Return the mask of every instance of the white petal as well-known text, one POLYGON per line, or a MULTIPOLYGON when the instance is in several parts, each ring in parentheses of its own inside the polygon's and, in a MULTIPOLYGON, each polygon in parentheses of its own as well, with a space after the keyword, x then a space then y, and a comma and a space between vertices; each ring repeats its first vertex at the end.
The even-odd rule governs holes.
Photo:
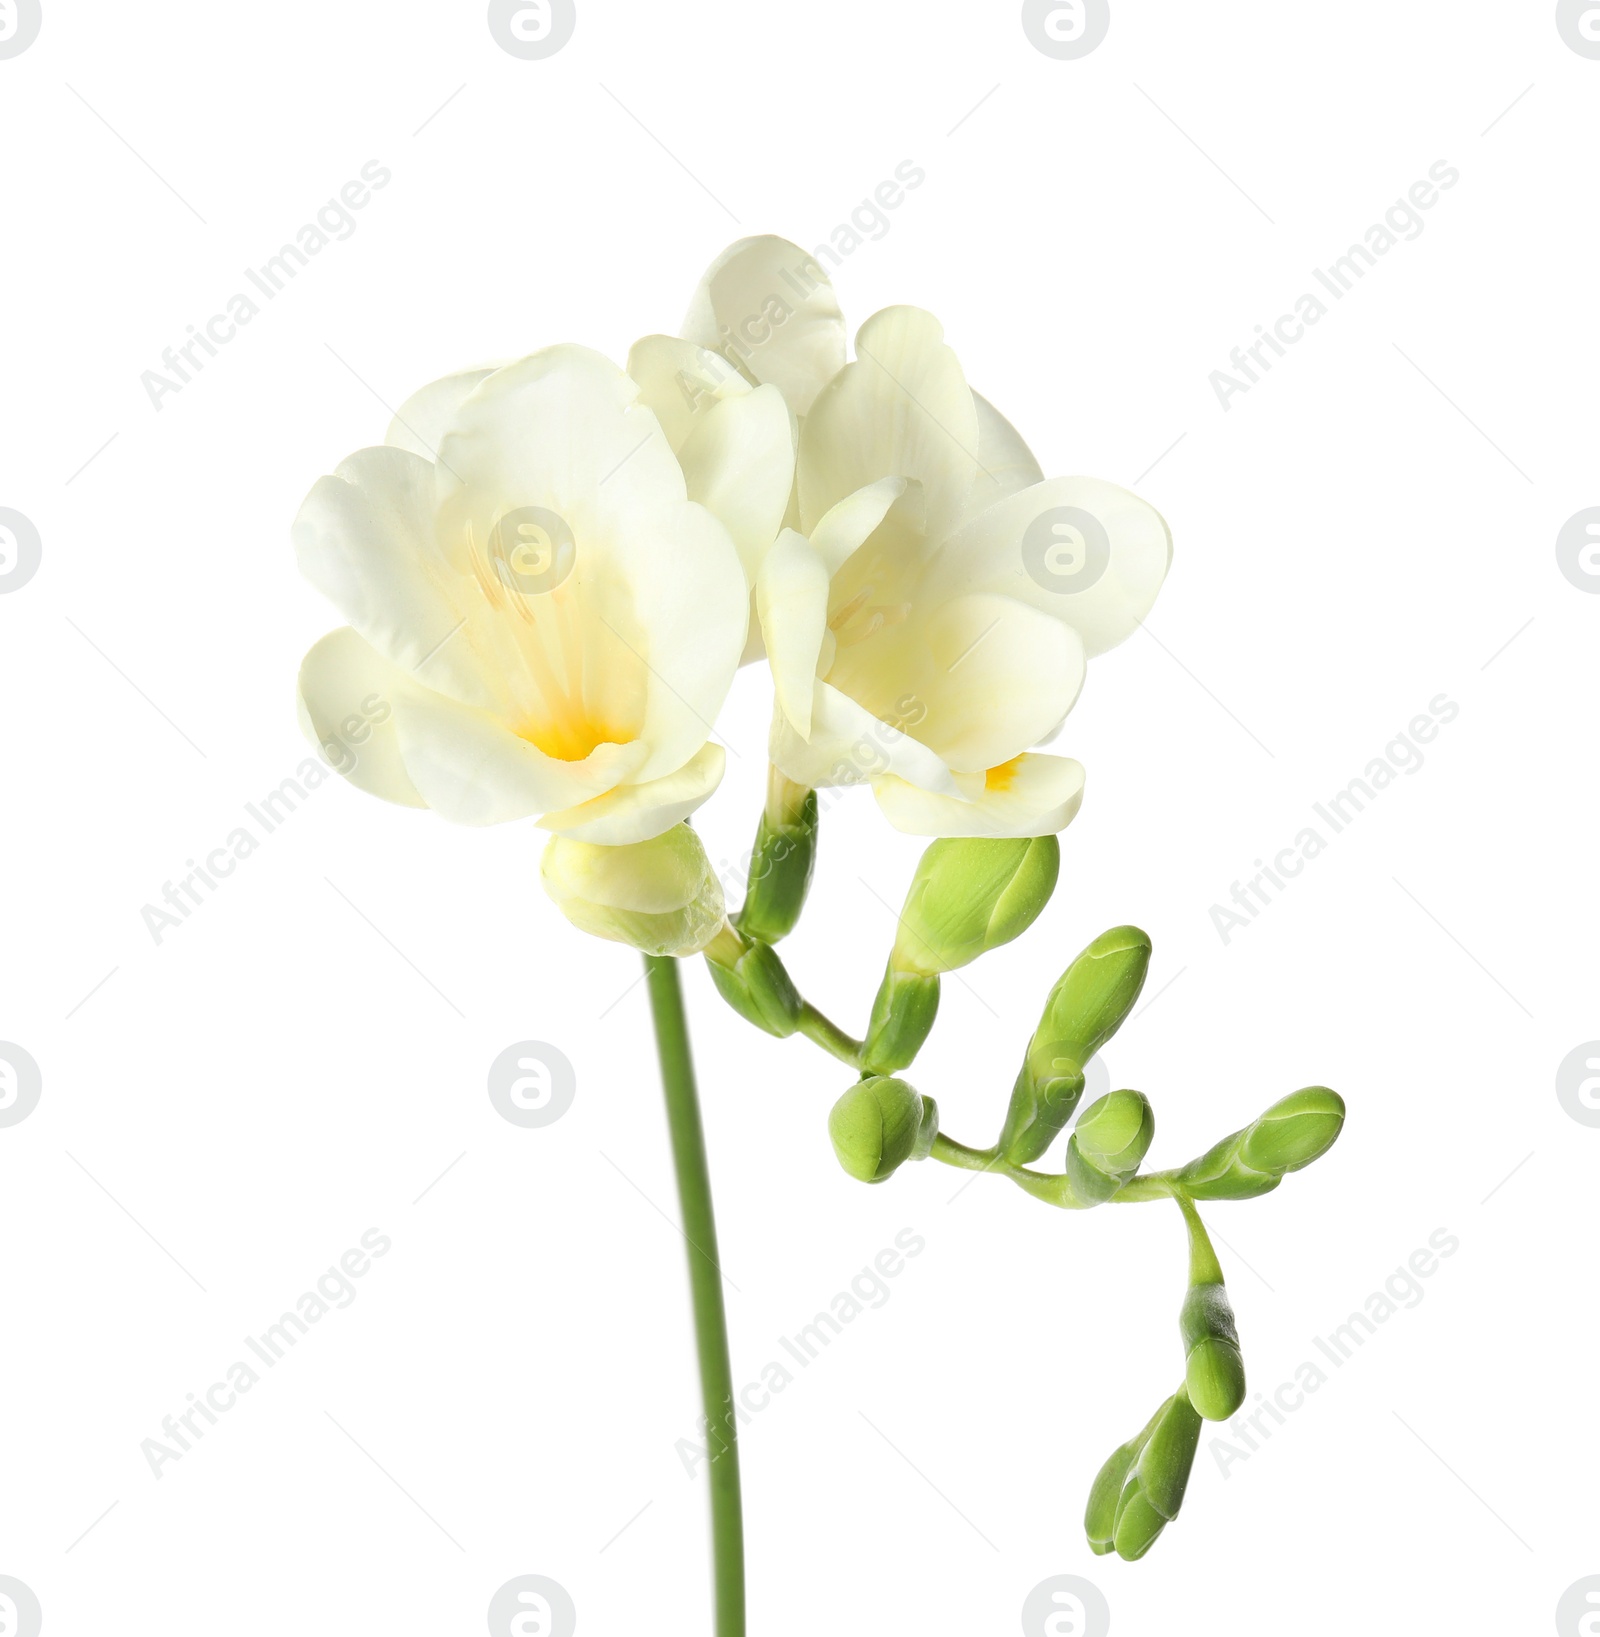
POLYGON ((899 477, 886 477, 850 494, 831 507, 816 524, 808 537, 832 576, 877 529, 890 509, 907 491, 909 480, 899 477))
POLYGON ((584 347, 554 346, 495 371, 462 403, 440 447, 440 499, 452 525, 472 523, 479 543, 486 541, 503 510, 533 505, 554 512, 579 537, 687 497, 682 473, 656 417, 637 402, 638 386, 610 361, 584 347))
POLYGON ((428 461, 410 452, 386 447, 361 450, 339 465, 335 475, 319 479, 303 503, 291 531, 301 571, 378 651, 404 670, 415 670, 422 681, 463 699, 485 704, 491 699, 466 647, 447 640, 482 599, 475 586, 442 556, 435 531, 435 471, 428 461))
POLYGON ((1007 761, 1047 739, 1058 729, 1080 693, 1086 670, 1082 643, 1071 628, 1015 599, 984 594, 954 600, 921 613, 886 642, 882 638, 840 650, 827 678, 868 706, 883 709, 887 698, 915 698, 919 709, 916 735, 957 772, 979 772, 1007 761))
POLYGON ((683 324, 684 337, 729 359, 755 382, 777 385, 796 415, 806 415, 819 392, 845 363, 847 333, 832 285, 813 256, 791 242, 769 235, 739 240, 722 253, 707 270, 693 298, 683 324))
POLYGON ((645 712, 640 736, 650 747, 649 757, 636 776, 643 781, 664 776, 683 765, 709 737, 729 690, 745 646, 750 619, 750 594, 732 540, 719 522, 705 509, 690 502, 660 515, 649 530, 613 553, 617 568, 584 584, 585 608, 647 666, 645 712))
POLYGON ((1091 658, 1121 643, 1150 611, 1171 562, 1171 535, 1159 513, 1128 490, 1090 477, 1047 480, 995 503, 943 544, 927 571, 920 595, 944 598, 976 591, 996 591, 1023 601, 1077 629, 1091 658))
POLYGON ((563 761, 549 756, 515 734, 490 714, 424 691, 397 701, 396 724, 401 754, 412 783, 429 806, 451 821, 468 825, 496 824, 566 809, 603 794, 636 775, 648 751, 643 743, 599 745, 582 761, 563 761))
POLYGON ((790 780, 816 788, 867 783, 879 774, 892 773, 923 788, 958 797, 960 786, 940 758, 926 746, 876 716, 838 690, 819 680, 815 685, 810 739, 801 739, 781 711, 774 713, 769 745, 769 758, 790 780))
POLYGON ((732 535, 748 580, 753 582, 761 562, 780 529, 793 485, 796 429, 788 407, 776 386, 764 386, 715 404, 697 423, 679 451, 690 499, 707 507, 732 535))
POLYGON ((331 632, 312 647, 302 663, 298 680, 299 715, 305 736, 320 747, 325 760, 357 788, 394 803, 415 807, 426 806, 407 773, 401 756, 394 715, 396 699, 419 692, 417 684, 378 654, 356 631, 347 627, 331 632))
POLYGON ((462 403, 497 366, 490 366, 457 373, 434 382, 411 395, 394 415, 385 438, 386 445, 420 455, 431 463, 437 460, 440 443, 449 430, 462 403))
POLYGON ((773 677, 777 706, 802 740, 810 737, 815 683, 827 628, 829 576, 825 563, 805 537, 789 529, 781 534, 762 564, 756 588, 757 612, 773 677))
POLYGON ((1026 754, 1001 767, 990 770, 984 790, 971 801, 962 801, 921 790, 897 777, 885 776, 873 780, 874 793, 883 812, 895 828, 912 835, 936 837, 974 836, 1012 838, 1052 835, 1070 824, 1082 803, 1085 770, 1074 759, 1026 754))
POLYGON ((546 815, 539 821, 543 828, 590 843, 618 847, 653 838, 688 817, 715 791, 723 775, 726 754, 720 745, 708 742, 688 763, 673 774, 641 784, 629 783, 577 807, 546 815))
POLYGON ((981 395, 974 392, 979 431, 978 456, 979 470, 967 503, 965 519, 973 518, 999 499, 1043 481, 1043 471, 1026 443, 1012 425, 981 395))
POLYGON ((636 341, 628 356, 627 374, 639 387, 639 402, 656 414, 673 452, 680 452, 691 431, 710 410, 727 398, 749 395, 753 385, 719 354, 677 337, 651 335, 636 341))
POLYGON ((964 512, 978 472, 978 416, 973 397, 955 353, 943 343, 943 329, 932 315, 912 307, 896 307, 883 310, 865 323, 857 337, 857 361, 841 371, 818 398, 802 429, 798 466, 800 509, 807 531, 839 500, 884 477, 897 476, 918 480, 925 491, 925 531, 932 541, 942 540, 964 512))

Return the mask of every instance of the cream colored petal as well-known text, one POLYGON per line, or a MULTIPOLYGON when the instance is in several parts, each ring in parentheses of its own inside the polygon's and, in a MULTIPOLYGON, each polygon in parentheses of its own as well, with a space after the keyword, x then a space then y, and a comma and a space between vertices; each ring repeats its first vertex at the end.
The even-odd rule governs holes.
POLYGON ((412 807, 426 807, 405 769, 395 724, 395 701, 421 691, 414 681, 383 658, 354 630, 346 626, 323 637, 304 657, 298 679, 298 710, 303 731, 321 749, 324 760, 356 787, 391 802, 412 807))
POLYGON ((1151 609, 1171 562, 1171 535, 1159 513, 1131 492, 1097 478, 1053 478, 1001 500, 964 526, 937 550, 918 595, 936 599, 980 591, 994 591, 1024 601, 1075 628, 1091 658, 1123 642, 1151 609))
POLYGON ((964 513, 978 470, 978 419, 974 399, 955 353, 943 342, 943 329, 932 315, 912 307, 894 307, 879 313, 862 326, 857 338, 857 361, 843 369, 819 396, 802 428, 798 465, 800 510, 807 531, 834 505, 857 490, 891 475, 913 479, 924 485, 926 536, 940 541, 964 513))
POLYGON ((581 761, 559 761, 520 738, 490 714, 432 694, 423 693, 396 701, 396 730, 405 768, 417 792, 443 817, 465 825, 490 825, 564 810, 603 794, 636 775, 648 752, 644 743, 602 744, 581 761))
POLYGON ((655 415, 636 402, 638 387, 623 371, 594 351, 566 345, 546 349, 496 371, 464 401, 440 447, 438 472, 440 509, 452 544, 458 551, 468 529, 481 551, 504 513, 515 508, 536 507, 555 514, 580 541, 616 534, 619 525, 637 526, 641 516, 687 498, 682 472, 655 415))
POLYGON ((683 765, 709 737, 729 690, 745 646, 750 618, 749 590, 730 536, 708 510, 689 502, 658 515, 646 532, 611 554, 612 570, 598 571, 581 586, 587 618, 595 618, 644 665, 647 673, 645 711, 640 735, 649 745, 649 757, 636 775, 641 781, 662 777, 683 765))
POLYGON ((722 522, 735 542, 747 578, 753 583, 761 562, 780 530, 793 484, 796 430, 788 406, 775 386, 763 386, 741 396, 730 397, 711 407, 697 422, 679 451, 690 499, 703 505, 722 522))
POLYGON ((832 576, 877 529, 890 509, 907 491, 910 481, 901 477, 887 477, 879 480, 845 497, 827 511, 816 524, 808 537, 832 576))
POLYGON ((781 711, 775 711, 769 742, 769 758, 790 780, 816 788, 867 783, 879 774, 892 773, 921 787, 955 796, 960 789, 946 765, 927 746, 872 714, 840 691, 819 680, 815 685, 810 739, 801 738, 781 711))
POLYGON ((816 677, 827 629, 829 576, 825 563, 805 537, 789 529, 781 534, 762 564, 756 588, 757 610, 773 678, 777 707, 801 739, 810 739, 816 677))
POLYGON ((358 451, 315 485, 301 507, 290 532, 301 571, 381 654, 429 685, 468 701, 488 705, 491 696, 468 648, 447 640, 483 602, 477 587, 446 560, 438 544, 434 521, 434 467, 410 451, 381 447, 358 451))
MULTIPOLYGON (((922 715, 915 732, 956 772, 980 772, 1011 759, 1049 738, 1059 727, 1083 688, 1086 666, 1081 640, 1071 628, 1021 602, 1001 596, 975 595, 940 605, 909 624, 888 663, 889 685, 915 697, 922 715)), ((871 704, 878 695, 851 684, 851 660, 857 652, 871 658, 871 643, 858 650, 842 650, 829 679, 871 704)))
POLYGON ((416 453, 432 463, 437 459, 441 442, 449 430, 462 403, 497 366, 489 366, 456 373, 429 384, 405 400, 393 417, 385 438, 386 445, 416 453))
POLYGON ((1044 474, 1037 460, 1018 432, 984 397, 974 392, 979 431, 978 454, 978 471, 964 514, 964 520, 974 517, 999 499, 1043 481, 1044 474))
POLYGON ((680 451, 692 430, 710 410, 728 398, 746 396, 754 390, 750 382, 717 353, 680 338, 656 335, 641 338, 628 353, 627 374, 639 386, 639 402, 654 412, 674 452, 680 451))
POLYGON ((718 353, 737 365, 753 382, 776 385, 796 415, 805 416, 819 392, 845 363, 847 332, 832 285, 812 254, 774 235, 739 240, 720 255, 703 276, 683 323, 684 337, 718 353))
POLYGON ((1055 834, 1072 821, 1082 804, 1085 770, 1074 759, 1026 754, 990 772, 984 788, 973 800, 963 801, 928 792, 892 775, 873 780, 874 793, 882 811, 895 828, 915 836, 1020 838, 1055 834))
POLYGON ((715 791, 723 775, 726 755, 721 745, 708 742, 691 760, 673 774, 641 784, 627 783, 604 795, 565 811, 546 814, 539 822, 543 828, 592 844, 622 846, 656 837, 689 816, 715 791))

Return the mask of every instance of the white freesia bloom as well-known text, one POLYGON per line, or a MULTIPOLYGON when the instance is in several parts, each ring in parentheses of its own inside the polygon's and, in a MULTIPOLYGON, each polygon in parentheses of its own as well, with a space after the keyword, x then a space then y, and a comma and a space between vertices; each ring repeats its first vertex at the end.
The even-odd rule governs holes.
POLYGON ((698 504, 663 426, 624 371, 584 348, 557 346, 496 370, 467 372, 430 385, 402 406, 385 447, 361 450, 313 487, 292 530, 302 571, 350 620, 309 652, 299 676, 302 721, 356 786, 396 803, 431 807, 457 823, 488 824, 536 816, 546 828, 587 842, 623 846, 662 834, 701 804, 721 780, 723 751, 707 740, 746 643, 749 588, 729 526, 745 491, 717 466, 745 458, 760 432, 730 431, 695 468, 698 504))
POLYGON ((970 387, 935 318, 905 306, 873 316, 857 336, 857 355, 808 404, 800 430, 795 521, 765 556, 757 573, 756 602, 778 700, 769 754, 784 776, 810 786, 870 783, 887 818, 902 831, 933 836, 1027 836, 1053 833, 1071 820, 1082 800, 1083 768, 1068 758, 1028 753, 1057 732, 1083 685, 1086 660, 1124 641, 1150 608, 1170 563, 1171 538, 1161 517, 1132 493, 1085 477, 1047 480, 1016 431, 970 387))

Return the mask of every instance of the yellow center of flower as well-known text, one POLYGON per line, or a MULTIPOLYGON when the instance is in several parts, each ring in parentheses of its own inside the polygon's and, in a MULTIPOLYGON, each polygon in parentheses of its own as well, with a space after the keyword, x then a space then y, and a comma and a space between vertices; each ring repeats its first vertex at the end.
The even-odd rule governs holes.
POLYGON ((985 789, 991 792, 1002 792, 1010 790, 1019 772, 1023 758, 1019 756, 987 770, 985 776, 985 789))

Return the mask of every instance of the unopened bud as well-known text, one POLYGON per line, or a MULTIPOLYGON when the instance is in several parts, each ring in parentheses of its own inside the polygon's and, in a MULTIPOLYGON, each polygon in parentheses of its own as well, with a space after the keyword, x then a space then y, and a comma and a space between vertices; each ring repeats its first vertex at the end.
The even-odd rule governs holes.
POLYGON ((653 839, 624 846, 603 846, 555 834, 545 848, 540 873, 546 892, 574 925, 595 936, 625 943, 653 956, 681 956, 699 952, 716 936, 724 921, 723 894, 697 834, 682 822, 653 839))
POLYGON ((1166 1401, 1138 1436, 1119 1448, 1104 1465, 1093 1487, 1084 1521, 1091 1549, 1101 1556, 1114 1549, 1127 1561, 1141 1559, 1181 1508, 1198 1445, 1201 1423, 1183 1388, 1166 1401))
POLYGON ((1248 1199, 1276 1189, 1283 1175, 1311 1164, 1331 1147, 1341 1132, 1345 1110, 1342 1098, 1326 1088, 1312 1086, 1278 1101, 1250 1126, 1228 1136, 1178 1174, 1184 1190, 1195 1199, 1248 1199))
POLYGON ((870 1183, 883 1182, 906 1161, 927 1158, 938 1130, 938 1106, 899 1078, 870 1077, 855 1083, 834 1106, 829 1116, 829 1133, 840 1164, 853 1178, 870 1183))
POLYGON ((940 997, 940 977, 898 971, 891 961, 873 1004, 861 1058, 863 1070, 876 1074, 888 1074, 912 1064, 935 1023, 940 997))
POLYGON ((804 1003, 776 952, 763 943, 748 943, 726 926, 705 950, 708 966, 716 987, 732 1008, 764 1031, 783 1039, 796 1032, 804 1003))
POLYGON ((1111 1199, 1137 1171, 1154 1138, 1154 1113, 1144 1093, 1119 1089, 1097 1100, 1081 1116, 1067 1145, 1066 1182, 1084 1204, 1099 1204, 1111 1199))
POLYGON ((738 917, 739 932, 752 941, 774 945, 792 931, 799 918, 810 887, 816 856, 819 805, 815 791, 792 783, 774 768, 770 769, 768 799, 758 826, 744 903, 738 917))
POLYGON ((1208 1420, 1225 1421, 1238 1412, 1246 1397, 1245 1371, 1233 1313, 1224 1284, 1218 1280, 1191 1284, 1180 1313, 1180 1329, 1186 1356, 1186 1387, 1195 1411, 1208 1420))
POLYGON ((1328 1088, 1310 1087, 1289 1095, 1268 1109, 1245 1133, 1240 1158, 1257 1171, 1280 1175, 1306 1167, 1328 1150, 1339 1137, 1345 1117, 1344 1100, 1328 1088))
POLYGON ((932 976, 953 970, 1016 938, 1032 924, 1048 902, 1059 874, 1060 844, 1054 835, 1027 839, 949 838, 934 841, 925 851, 907 896, 890 964, 902 972, 932 976))
POLYGON ((1152 953, 1149 937, 1135 927, 1118 927, 1099 936, 1072 962, 1050 993, 1013 1091, 999 1147, 1012 1164, 1029 1164, 1047 1150, 1070 1119, 1082 1095, 1086 1065, 1126 1019, 1142 990, 1152 953))

